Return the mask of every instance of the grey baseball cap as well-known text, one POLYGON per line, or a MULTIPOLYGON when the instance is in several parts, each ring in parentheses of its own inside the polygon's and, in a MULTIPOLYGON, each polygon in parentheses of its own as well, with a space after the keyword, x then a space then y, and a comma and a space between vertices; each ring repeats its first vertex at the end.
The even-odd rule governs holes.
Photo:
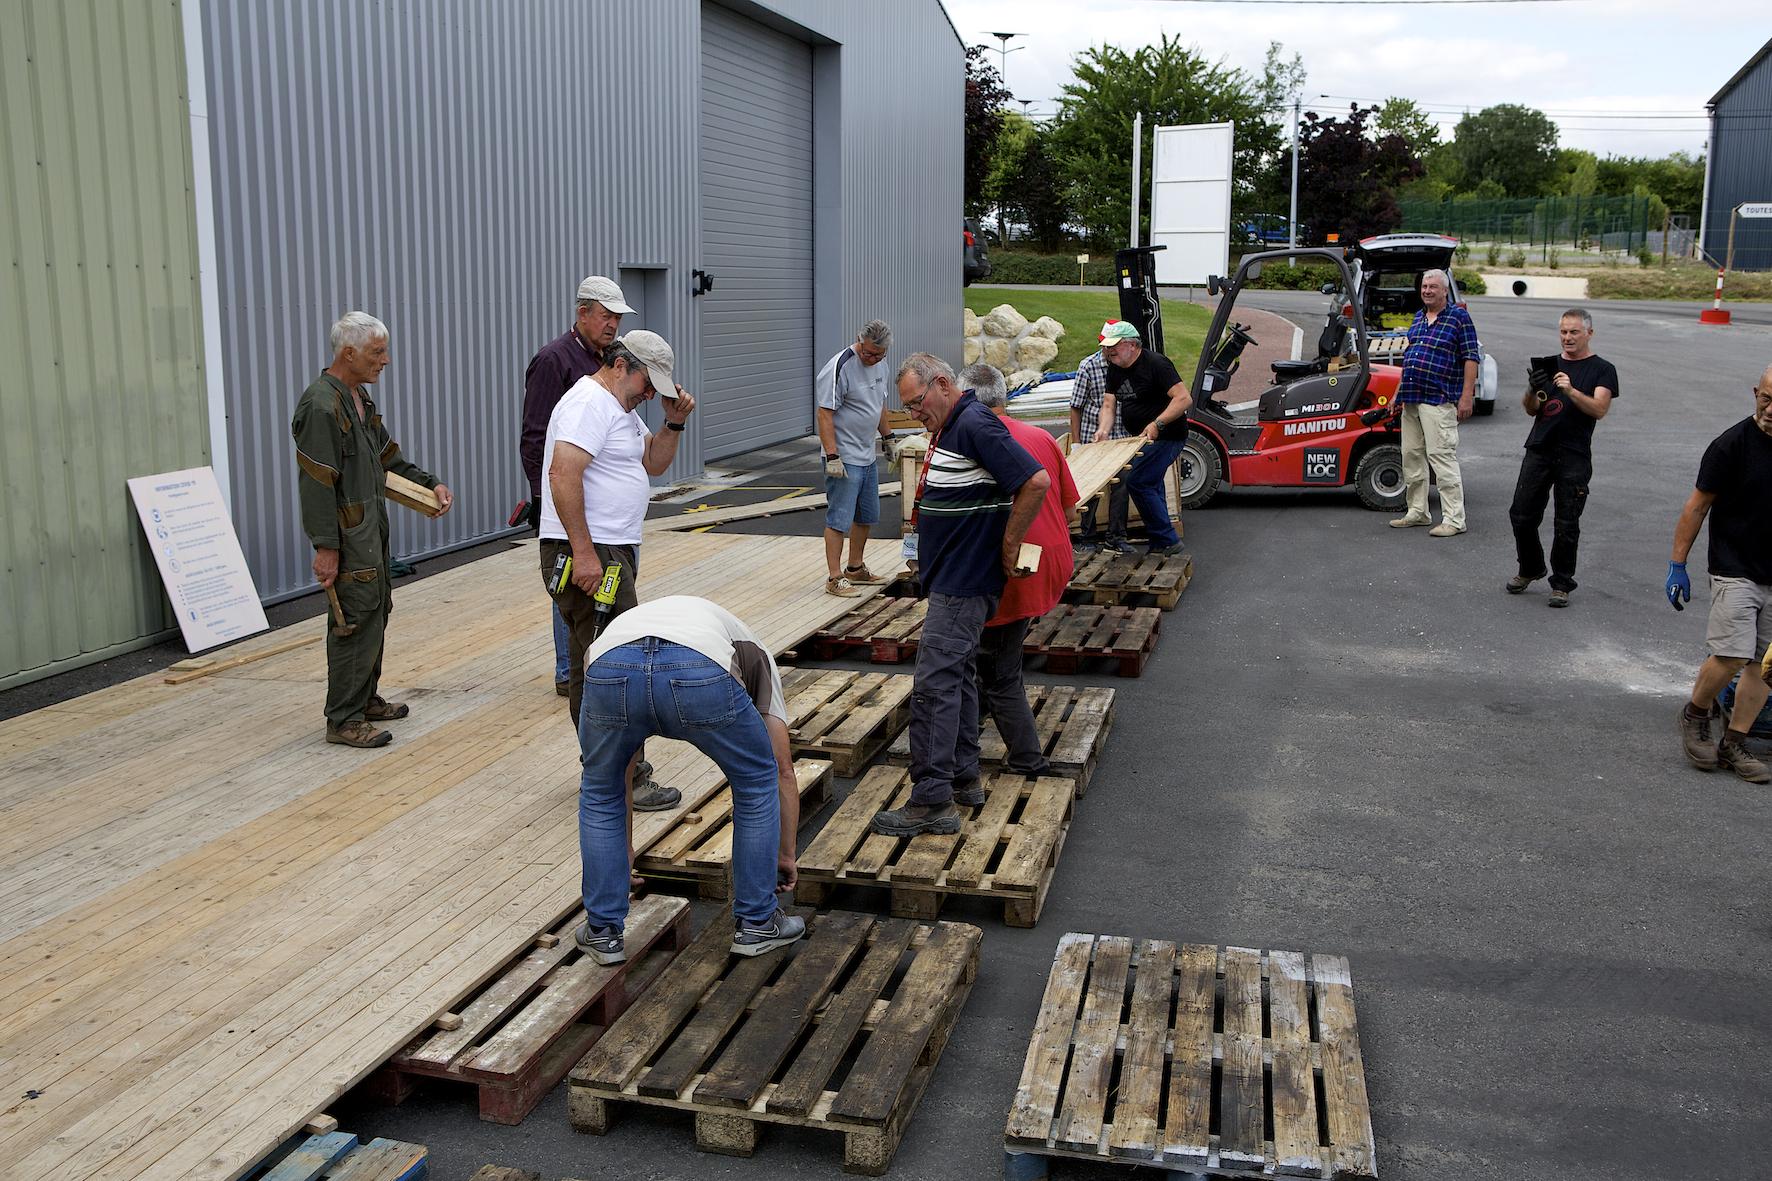
POLYGON ((676 398, 676 389, 672 374, 674 363, 674 353, 666 341, 656 333, 644 330, 634 330, 617 339, 615 343, 624 346, 637 357, 646 368, 655 391, 661 397, 676 398))
POLYGON ((620 287, 612 280, 606 277, 594 275, 584 278, 577 290, 576 302, 580 304, 595 301, 612 313, 624 315, 633 313, 634 309, 626 303, 620 287))

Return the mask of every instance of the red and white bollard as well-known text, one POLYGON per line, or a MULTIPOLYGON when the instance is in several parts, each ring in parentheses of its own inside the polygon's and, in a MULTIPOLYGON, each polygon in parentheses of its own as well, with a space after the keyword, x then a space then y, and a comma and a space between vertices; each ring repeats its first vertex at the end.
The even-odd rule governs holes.
POLYGON ((1700 322, 1704 324, 1727 325, 1731 323, 1731 313, 1721 307, 1723 281, 1725 272, 1718 270, 1712 308, 1701 310, 1700 322))

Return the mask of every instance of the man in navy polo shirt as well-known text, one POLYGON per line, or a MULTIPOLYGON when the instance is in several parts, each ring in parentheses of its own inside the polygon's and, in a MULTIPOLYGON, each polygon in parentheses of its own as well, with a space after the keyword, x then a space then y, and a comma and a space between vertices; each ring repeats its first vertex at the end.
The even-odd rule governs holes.
POLYGON ((916 660, 910 729, 912 795, 905 806, 876 814, 872 830, 891 836, 958 833, 961 824, 957 805, 976 807, 986 798, 979 780, 978 697, 974 667, 984 625, 992 615, 1008 577, 1014 577, 1019 549, 1052 481, 1044 469, 1011 435, 1000 419, 958 386, 953 370, 933 354, 916 353, 903 363, 896 378, 901 404, 931 431, 931 443, 916 490, 914 549, 928 604, 916 660))

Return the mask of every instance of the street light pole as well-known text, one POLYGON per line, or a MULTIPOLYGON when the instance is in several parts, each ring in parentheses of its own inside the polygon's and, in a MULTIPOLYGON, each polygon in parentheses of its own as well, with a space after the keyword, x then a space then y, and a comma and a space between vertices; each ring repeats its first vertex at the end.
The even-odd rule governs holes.
POLYGON ((1289 248, 1297 249, 1298 185, 1299 155, 1299 130, 1301 114, 1301 100, 1295 95, 1293 106, 1293 119, 1291 157, 1291 177, 1288 244, 1289 248))
POLYGON ((1015 32, 993 32, 986 34, 1000 41, 999 42, 1000 65, 999 70, 1005 88, 1007 88, 1006 61, 1007 52, 1019 51, 1025 47, 1017 47, 1013 50, 1008 48, 1009 41, 1017 37, 1023 37, 1027 35, 1015 32))

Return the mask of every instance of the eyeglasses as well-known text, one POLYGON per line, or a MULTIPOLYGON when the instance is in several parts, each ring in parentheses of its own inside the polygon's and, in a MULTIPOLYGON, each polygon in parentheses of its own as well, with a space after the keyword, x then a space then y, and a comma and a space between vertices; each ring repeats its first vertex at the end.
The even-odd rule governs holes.
POLYGON ((926 400, 929 388, 929 384, 925 382, 919 395, 914 399, 906 399, 901 397, 901 404, 906 411, 914 413, 922 404, 926 400))

